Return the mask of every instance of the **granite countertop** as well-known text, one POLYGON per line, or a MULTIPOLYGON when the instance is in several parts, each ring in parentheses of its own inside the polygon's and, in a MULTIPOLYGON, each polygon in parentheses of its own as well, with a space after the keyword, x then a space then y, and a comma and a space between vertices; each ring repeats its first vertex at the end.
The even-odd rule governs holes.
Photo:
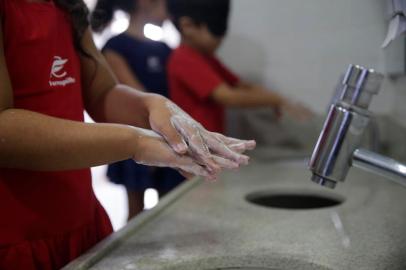
POLYGON ((116 233, 87 254, 69 265, 66 269, 95 269, 178 270, 239 269, 231 267, 263 267, 276 270, 294 269, 337 270, 384 270, 406 270, 406 189, 374 175, 352 168, 346 182, 333 191, 318 186, 309 181, 310 175, 303 162, 287 162, 274 164, 256 161, 251 165, 238 171, 225 173, 217 183, 208 183, 197 180, 187 182, 167 197, 154 209, 135 219, 121 231, 116 233), (341 205, 320 209, 294 210, 271 208, 255 205, 246 201, 246 195, 257 192, 268 193, 309 194, 345 200, 341 205))

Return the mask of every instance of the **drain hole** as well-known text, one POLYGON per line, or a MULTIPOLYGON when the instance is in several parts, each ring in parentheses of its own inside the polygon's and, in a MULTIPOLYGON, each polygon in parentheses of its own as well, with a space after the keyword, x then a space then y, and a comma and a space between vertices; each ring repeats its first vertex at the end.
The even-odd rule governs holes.
POLYGON ((345 199, 336 195, 307 194, 302 192, 298 193, 269 193, 259 192, 257 193, 253 193, 246 196, 246 199, 250 202, 257 205, 274 208, 287 209, 296 209, 300 210, 307 209, 317 209, 322 208, 333 207, 342 204, 345 199))

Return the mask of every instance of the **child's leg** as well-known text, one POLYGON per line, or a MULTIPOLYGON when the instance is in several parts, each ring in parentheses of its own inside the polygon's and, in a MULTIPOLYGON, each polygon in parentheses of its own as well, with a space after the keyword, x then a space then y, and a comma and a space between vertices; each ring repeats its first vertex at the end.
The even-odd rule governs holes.
POLYGON ((132 219, 132 218, 141 213, 144 209, 144 191, 136 191, 126 188, 128 200, 128 220, 132 219))

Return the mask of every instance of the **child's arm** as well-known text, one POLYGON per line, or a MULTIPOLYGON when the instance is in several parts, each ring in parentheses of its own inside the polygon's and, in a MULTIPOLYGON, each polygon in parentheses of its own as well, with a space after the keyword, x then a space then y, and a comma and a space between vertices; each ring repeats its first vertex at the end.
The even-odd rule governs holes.
POLYGON ((285 101, 282 97, 272 92, 254 90, 247 91, 247 89, 239 87, 234 88, 225 83, 220 85, 213 91, 211 96, 213 100, 222 105, 228 107, 243 107, 247 108, 262 107, 280 107, 285 101))
POLYGON ((89 124, 56 118, 26 110, 14 108, 12 90, 4 55, 2 28, 0 19, 0 168, 12 168, 43 171, 67 170, 85 168, 131 158, 143 163, 164 164, 190 173, 205 176, 209 175, 204 169, 187 156, 179 157, 167 145, 163 138, 148 131, 123 125, 107 124, 89 124))
POLYGON ((132 158, 138 163, 160 166, 171 167, 193 175, 199 175, 205 177, 212 177, 203 167, 193 161, 190 157, 177 155, 167 144, 162 137, 155 133, 137 128, 122 125, 104 124, 89 124, 55 118, 28 111, 9 108, 0 112, 0 168, 14 168, 41 171, 52 171, 71 170, 96 166, 132 158))
POLYGON ((124 84, 138 90, 145 91, 145 88, 139 80, 134 72, 132 72, 128 64, 124 58, 120 55, 112 50, 107 50, 103 52, 103 54, 112 70, 120 83, 124 84))
MULTIPOLYGON (((240 164, 244 164, 248 162, 248 157, 232 151, 224 140, 217 140, 217 136, 207 131, 189 116, 185 114, 170 101, 162 96, 141 92, 127 86, 119 85, 102 54, 97 50, 92 39, 90 30, 88 30, 85 35, 82 43, 87 52, 93 56, 92 58, 82 56, 82 75, 84 88, 84 96, 87 112, 98 122, 106 122, 121 123, 145 128, 152 129, 162 135, 175 151, 180 154, 184 154, 188 152, 201 164, 208 168, 209 171, 216 172, 223 166, 214 160, 216 157, 211 154, 210 149, 221 157, 231 160, 240 164)), ((241 141, 242 144, 248 149, 252 148, 255 143, 251 141, 247 142, 241 141)))
POLYGON ((280 95, 273 91, 265 89, 265 88, 259 85, 255 84, 245 81, 240 81, 235 87, 243 90, 250 91, 262 92, 265 91, 273 92, 273 94, 277 95, 281 96, 280 95))
POLYGON ((212 97, 215 101, 225 106, 232 107, 244 107, 248 108, 257 107, 264 107, 268 106, 271 107, 279 114, 283 111, 285 111, 297 120, 302 121, 309 119, 313 116, 313 112, 304 106, 298 103, 294 103, 275 92, 267 90, 260 86, 244 82, 240 82, 235 88, 232 88, 226 84, 221 85, 213 92, 212 97))
POLYGON ((90 30, 87 30, 82 42, 82 46, 91 57, 87 56, 81 55, 82 79, 83 93, 85 107, 90 116, 97 122, 106 122, 121 123, 146 128, 150 128, 148 117, 148 111, 144 99, 150 95, 134 90, 128 86, 120 85, 118 81, 103 55, 97 49, 93 41, 90 30))

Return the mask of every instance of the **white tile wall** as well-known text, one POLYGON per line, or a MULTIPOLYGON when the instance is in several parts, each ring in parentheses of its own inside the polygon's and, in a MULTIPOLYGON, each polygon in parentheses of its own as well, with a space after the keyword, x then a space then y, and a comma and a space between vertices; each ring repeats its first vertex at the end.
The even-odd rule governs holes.
MULTIPOLYGON (((229 66, 245 78, 252 79, 262 83, 270 88, 302 101, 318 112, 324 112, 340 74, 345 71, 350 63, 362 65, 385 72, 385 51, 380 48, 386 34, 387 26, 385 19, 385 0, 281 0, 232 0, 233 6, 230 32, 219 54, 229 66)), ((387 114, 392 113, 395 100, 394 85, 385 83, 383 91, 375 100, 372 107, 374 111, 387 114)))

